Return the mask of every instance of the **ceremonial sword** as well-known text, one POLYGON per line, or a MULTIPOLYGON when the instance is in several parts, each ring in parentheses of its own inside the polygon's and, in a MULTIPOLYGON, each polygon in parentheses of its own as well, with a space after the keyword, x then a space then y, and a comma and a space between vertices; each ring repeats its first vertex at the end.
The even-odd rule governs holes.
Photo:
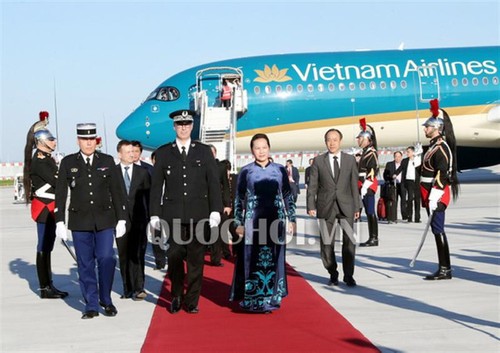
POLYGON ((432 220, 433 214, 435 212, 431 212, 428 218, 422 237, 416 252, 409 265, 410 267, 414 267, 415 262, 422 248, 426 238, 432 220))
POLYGON ((72 257, 75 261, 76 263, 77 261, 77 260, 76 256, 74 252, 70 247, 65 240, 61 239, 61 241, 62 245, 66 248, 72 257))

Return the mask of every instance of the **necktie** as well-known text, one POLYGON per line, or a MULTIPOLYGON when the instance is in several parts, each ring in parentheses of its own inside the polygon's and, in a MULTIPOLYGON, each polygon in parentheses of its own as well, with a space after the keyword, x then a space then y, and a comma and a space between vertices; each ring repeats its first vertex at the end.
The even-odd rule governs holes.
POLYGON ((128 173, 129 166, 125 166, 124 169, 125 169, 124 176, 125 185, 127 194, 128 195, 129 193, 131 181, 130 177, 128 173))
POLYGON ((337 184, 338 180, 340 171, 340 169, 338 161, 338 157, 336 156, 333 157, 334 161, 333 163, 334 169, 334 180, 337 184))
POLYGON ((183 145, 182 148, 182 153, 181 151, 182 161, 186 161, 187 156, 186 149, 183 145))
POLYGON ((88 170, 90 170, 90 165, 91 167, 90 162, 90 157, 87 157, 86 160, 86 165, 88 170))

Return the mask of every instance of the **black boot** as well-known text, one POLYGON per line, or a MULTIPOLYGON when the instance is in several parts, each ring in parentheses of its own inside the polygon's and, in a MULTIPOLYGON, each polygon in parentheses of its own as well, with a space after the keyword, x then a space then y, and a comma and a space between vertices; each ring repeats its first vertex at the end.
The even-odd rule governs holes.
POLYGON ((446 235, 445 233, 437 233, 439 234, 434 234, 437 248, 439 265, 439 269, 434 273, 425 277, 426 280, 441 280, 452 279, 451 263, 450 260, 449 248, 446 235))
POLYGON ((46 254, 46 263, 47 271, 49 275, 49 279, 50 283, 49 285, 52 290, 57 293, 62 297, 60 298, 64 298, 68 296, 68 292, 62 291, 61 291, 54 286, 53 283, 52 279, 51 260, 51 252, 47 252, 49 253, 43 253, 46 254))
POLYGON ((378 222, 375 214, 371 214, 373 215, 367 215, 368 228, 369 232, 369 238, 365 243, 361 243, 360 246, 363 247, 367 247, 378 246, 378 222))
POLYGON ((36 262, 37 272, 39 280, 40 286, 40 297, 43 299, 59 299, 63 297, 53 289, 52 289, 50 281, 50 276, 47 270, 47 259, 46 257, 47 253, 43 252, 37 252, 36 262))

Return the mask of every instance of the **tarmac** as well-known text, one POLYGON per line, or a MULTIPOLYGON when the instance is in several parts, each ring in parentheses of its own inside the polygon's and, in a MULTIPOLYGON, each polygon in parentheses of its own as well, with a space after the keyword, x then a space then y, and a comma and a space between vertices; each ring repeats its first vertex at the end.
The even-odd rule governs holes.
MULTIPOLYGON (((462 182, 459 199, 450 206, 446 214, 446 230, 450 245, 453 279, 444 281, 424 281, 423 277, 437 269, 437 255, 432 233, 428 236, 414 267, 409 267, 409 263, 415 252, 425 227, 426 217, 424 209, 420 224, 401 222, 395 224, 379 223, 379 247, 357 248, 355 276, 358 286, 350 289, 341 282, 339 286, 327 287, 328 275, 319 258, 319 239, 315 229, 315 221, 305 214, 305 190, 301 190, 298 202, 298 233, 287 246, 287 260, 311 285, 328 302, 383 352, 500 352, 500 165, 492 167, 466 171, 459 176, 462 182)), ((36 246, 36 229, 26 205, 14 203, 12 188, 0 188, 1 289, 0 298, 1 352, 140 352, 166 272, 153 270, 154 262, 149 245, 146 261, 146 289, 148 296, 145 301, 120 300, 121 281, 117 267, 112 298, 118 310, 117 317, 100 316, 91 320, 81 320, 83 305, 74 261, 63 246, 57 242, 52 257, 53 277, 56 287, 71 294, 64 300, 43 300, 39 298, 35 264, 36 246)), ((363 217, 358 233, 361 242, 367 239, 367 224, 363 217)), ((340 243, 335 247, 340 261, 340 243)), ((319 326, 317 330, 336 330, 319 326)), ((173 346, 169 352, 181 351, 173 346)), ((286 310, 286 300, 281 310, 286 310)), ((165 340, 169 336, 166 327, 165 340)), ((199 315, 204 315, 202 306, 199 315)))

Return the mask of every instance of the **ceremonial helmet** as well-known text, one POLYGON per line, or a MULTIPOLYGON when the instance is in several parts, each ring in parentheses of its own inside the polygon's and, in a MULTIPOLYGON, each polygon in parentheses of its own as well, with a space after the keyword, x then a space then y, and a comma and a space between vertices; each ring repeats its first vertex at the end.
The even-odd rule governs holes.
POLYGON ((367 126, 365 117, 359 120, 360 124, 361 130, 356 137, 357 138, 368 138, 370 141, 373 140, 373 132, 371 129, 371 127, 367 126))
POLYGON ((422 125, 427 127, 431 126, 435 128, 440 132, 442 132, 444 128, 444 125, 443 112, 439 107, 439 103, 438 99, 435 99, 430 101, 430 110, 432 114, 422 125))
POLYGON ((37 143, 41 141, 53 141, 56 139, 51 133, 49 130, 44 128, 45 129, 40 129, 34 132, 34 138, 37 143))

